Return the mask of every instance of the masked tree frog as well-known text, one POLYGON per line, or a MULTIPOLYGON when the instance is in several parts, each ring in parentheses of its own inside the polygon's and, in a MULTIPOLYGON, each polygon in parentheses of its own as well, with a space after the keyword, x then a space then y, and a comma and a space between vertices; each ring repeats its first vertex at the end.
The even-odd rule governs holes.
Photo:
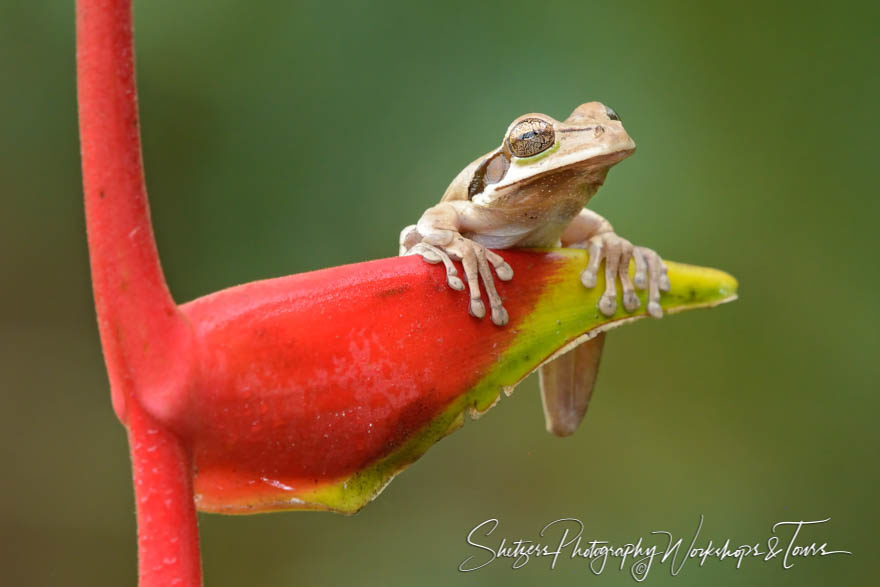
MULTIPOLYGON (((400 255, 419 255, 429 263, 444 263, 448 285, 458 291, 466 288, 451 260, 461 261, 469 294, 469 313, 479 320, 487 314, 480 290, 481 280, 487 294, 492 322, 503 327, 509 318, 494 284, 493 272, 504 281, 513 279, 512 269, 494 249, 562 246, 588 249, 590 259, 580 278, 586 288, 595 288, 601 261, 605 260, 605 289, 597 306, 604 315, 611 316, 617 311, 616 280, 620 279, 623 307, 630 313, 641 305, 633 288, 648 289, 647 311, 655 318, 661 318, 660 292, 670 289, 665 265, 654 250, 635 246, 615 233, 609 221, 584 207, 603 183, 610 168, 634 152, 635 145, 615 112, 597 101, 580 105, 562 122, 544 114, 532 113, 518 117, 510 124, 500 146, 466 166, 448 187, 440 202, 423 213, 417 224, 406 227, 400 235, 400 255), (631 258, 636 266, 633 281, 628 271, 631 258)), ((539 373, 547 430, 562 437, 574 432, 585 415, 596 377, 605 334, 600 334, 539 368, 539 373)))

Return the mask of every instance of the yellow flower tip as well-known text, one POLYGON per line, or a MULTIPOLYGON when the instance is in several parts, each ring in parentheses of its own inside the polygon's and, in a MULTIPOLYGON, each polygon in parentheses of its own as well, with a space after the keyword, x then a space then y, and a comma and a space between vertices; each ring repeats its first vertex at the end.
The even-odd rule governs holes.
POLYGON ((706 307, 711 307, 736 300, 738 296, 738 281, 730 274, 722 270, 668 261, 666 264, 672 289, 661 297, 661 304, 666 312, 673 313, 687 309, 706 307))

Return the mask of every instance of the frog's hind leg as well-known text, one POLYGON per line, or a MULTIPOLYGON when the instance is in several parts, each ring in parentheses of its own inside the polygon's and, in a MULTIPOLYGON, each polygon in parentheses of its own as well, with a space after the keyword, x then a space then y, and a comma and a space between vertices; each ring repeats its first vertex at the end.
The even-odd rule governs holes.
POLYGON ((576 431, 587 410, 595 383, 605 338, 605 333, 600 333, 595 337, 539 368, 539 377, 547 431, 559 436, 568 436, 576 431))

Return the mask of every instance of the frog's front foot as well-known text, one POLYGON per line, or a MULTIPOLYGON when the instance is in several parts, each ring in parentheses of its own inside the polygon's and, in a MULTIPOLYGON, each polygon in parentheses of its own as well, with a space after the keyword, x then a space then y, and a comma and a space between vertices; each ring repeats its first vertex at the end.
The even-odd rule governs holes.
POLYGON ((640 306, 640 302, 633 289, 648 290, 647 312, 654 318, 660 318, 664 315, 659 302, 661 291, 669 291, 670 285, 665 264, 656 252, 644 247, 635 247, 627 240, 611 232, 594 236, 581 245, 589 250, 589 263, 580 278, 584 286, 590 288, 595 287, 600 263, 605 259, 605 290, 598 304, 600 311, 606 316, 613 316, 617 310, 616 278, 619 277, 623 292, 623 305, 628 312, 632 312, 640 306), (635 272, 633 281, 629 276, 630 259, 634 260, 635 272))
POLYGON ((480 279, 485 287, 491 311, 491 319, 494 324, 502 326, 508 323, 508 314, 495 287, 492 268, 500 280, 507 281, 513 278, 513 270, 500 256, 476 242, 454 233, 450 242, 444 245, 427 243, 423 240, 414 244, 405 251, 402 255, 419 255, 427 262, 434 264, 442 262, 445 267, 448 285, 455 290, 464 290, 464 284, 460 278, 452 260, 461 260, 470 295, 469 310, 470 314, 478 318, 483 318, 486 313, 480 290, 480 279))

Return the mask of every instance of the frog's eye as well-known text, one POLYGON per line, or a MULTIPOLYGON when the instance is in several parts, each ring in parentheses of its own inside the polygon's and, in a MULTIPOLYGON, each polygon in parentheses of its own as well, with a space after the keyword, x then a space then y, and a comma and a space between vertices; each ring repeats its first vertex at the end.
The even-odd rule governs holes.
POLYGON ((618 114, 611 108, 606 106, 605 108, 607 116, 608 116, 610 120, 616 121, 620 121, 621 120, 618 114))
POLYGON ((511 130, 508 137, 508 145, 511 152, 518 157, 530 157, 540 153, 551 147, 555 142, 555 133, 551 123, 539 118, 528 118, 517 123, 511 130))

